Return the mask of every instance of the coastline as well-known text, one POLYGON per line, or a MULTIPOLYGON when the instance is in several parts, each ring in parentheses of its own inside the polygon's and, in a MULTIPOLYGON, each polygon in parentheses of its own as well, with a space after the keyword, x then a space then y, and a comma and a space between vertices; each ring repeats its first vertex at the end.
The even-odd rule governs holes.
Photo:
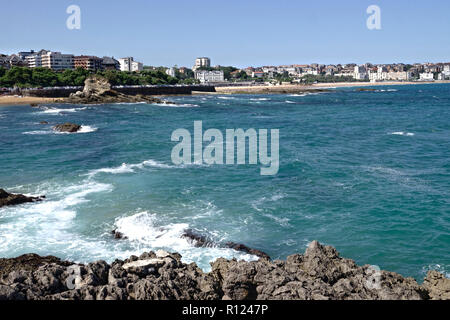
MULTIPOLYGON (((269 86, 270 85, 256 86, 231 86, 215 87, 215 92, 192 91, 192 95, 206 95, 229 94, 275 94, 313 92, 319 92, 322 90, 326 90, 335 88, 352 87, 390 86, 399 85, 441 84, 450 84, 450 80, 445 81, 423 82, 378 82, 374 83, 366 82, 352 82, 330 83, 320 83, 309 85, 300 85, 296 84, 269 86)), ((5 95, 0 97, 0 107, 5 106, 26 106, 32 104, 43 104, 70 103, 67 98, 61 97, 50 98, 29 96, 16 96, 5 95)), ((165 95, 152 95, 152 97, 161 97, 172 96, 169 94, 165 95)))
POLYGON ((16 258, 0 258, 0 300, 206 300, 395 300, 443 300, 450 299, 450 280, 437 271, 429 271, 421 286, 412 278, 406 278, 394 272, 383 271, 368 265, 359 266, 351 259, 342 258, 334 247, 322 245, 316 241, 312 241, 303 254, 293 254, 282 260, 259 259, 258 261, 228 260, 220 257, 211 263, 211 272, 205 273, 194 263, 186 264, 181 261, 181 254, 163 251, 149 252, 123 260, 118 259, 110 264, 101 260, 84 265, 62 260, 53 256, 42 257, 35 254, 26 254, 16 258))
POLYGON ((320 83, 309 85, 294 84, 270 86, 266 85, 262 86, 242 86, 244 87, 232 86, 216 87, 216 92, 210 94, 234 94, 245 93, 249 94, 280 93, 287 93, 309 91, 324 89, 340 88, 345 87, 360 87, 381 86, 404 85, 436 84, 450 84, 450 81, 419 82, 397 82, 393 81, 391 82, 377 82, 373 83, 369 82, 348 82, 326 83, 320 83))

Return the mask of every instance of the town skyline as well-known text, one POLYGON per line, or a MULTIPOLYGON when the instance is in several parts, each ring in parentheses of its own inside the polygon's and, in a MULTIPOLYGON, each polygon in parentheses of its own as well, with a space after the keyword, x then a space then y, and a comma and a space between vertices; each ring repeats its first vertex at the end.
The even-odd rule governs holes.
MULTIPOLYGON (((450 64, 450 56, 447 58, 439 61, 435 60, 411 61, 402 60, 394 61, 395 60, 380 62, 368 61, 362 62, 350 61, 321 62, 317 61, 309 62, 300 61, 289 63, 267 63, 263 64, 243 65, 244 64, 231 65, 223 63, 218 63, 214 57, 211 58, 211 66, 233 66, 242 69, 250 67, 259 68, 257 67, 274 66, 285 66, 318 65, 364 65, 368 64, 375 65, 391 65, 402 64, 407 65, 424 64, 450 64)), ((110 57, 118 60, 132 57, 136 60, 140 60, 143 66, 156 67, 164 67, 168 68, 175 67, 183 67, 192 68, 195 64, 195 60, 201 57, 210 57, 206 55, 197 55, 199 56, 188 55, 192 57, 191 61, 185 65, 176 62, 170 65, 162 65, 149 63, 140 59, 138 54, 131 52, 124 56, 112 55, 108 55, 101 52, 97 53, 91 53, 91 51, 86 52, 82 50, 78 52, 67 52, 60 48, 54 50, 47 48, 19 48, 12 51, 0 51, 0 54, 12 55, 17 54, 20 52, 28 52, 33 51, 36 53, 42 50, 53 52, 58 52, 64 54, 68 54, 76 56, 99 57, 110 57)))
POLYGON ((259 2, 257 7, 252 1, 241 3, 215 3, 197 0, 187 3, 174 0, 162 3, 153 1, 143 3, 135 0, 130 0, 128 7, 134 10, 124 12, 121 3, 88 2, 84 0, 76 1, 81 11, 81 29, 72 31, 66 27, 67 7, 75 3, 65 1, 49 1, 45 4, 29 2, 27 11, 23 11, 21 4, 11 3, 7 18, 0 21, 0 25, 5 35, 0 47, 0 52, 7 53, 34 48, 56 48, 60 51, 81 54, 113 56, 117 58, 133 55, 136 59, 147 65, 171 66, 176 65, 189 66, 196 57, 205 55, 214 58, 215 64, 236 66, 241 68, 249 66, 300 64, 372 63, 377 64, 389 63, 446 62, 450 52, 450 43, 445 40, 450 29, 450 22, 446 16, 450 9, 448 1, 436 0, 411 6, 406 0, 392 1, 379 0, 363 1, 349 0, 342 4, 324 0, 319 4, 302 1, 259 2), (369 30, 366 25, 368 6, 377 4, 381 11, 381 30, 369 30), (431 6, 434 14, 428 14, 431 6), (218 11, 221 18, 217 18, 218 11))

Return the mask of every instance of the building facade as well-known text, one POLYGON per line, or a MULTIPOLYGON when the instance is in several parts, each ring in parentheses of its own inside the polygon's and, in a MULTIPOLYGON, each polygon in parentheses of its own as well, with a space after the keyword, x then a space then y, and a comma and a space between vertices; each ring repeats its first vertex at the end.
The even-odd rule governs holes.
POLYGON ((95 56, 75 56, 74 59, 74 67, 77 68, 81 68, 94 71, 101 70, 103 69, 103 59, 100 58, 95 56))
POLYGON ((127 58, 123 58, 119 59, 120 66, 120 70, 122 71, 131 72, 138 72, 143 70, 143 64, 139 62, 136 61, 135 62, 133 57, 125 57, 127 58))
POLYGON ((195 79, 199 80, 201 84, 202 83, 209 83, 220 82, 224 82, 224 73, 222 70, 218 71, 208 71, 203 70, 199 71, 195 71, 195 79))
POLYGON ((47 52, 41 55, 42 68, 43 67, 51 69, 55 71, 60 71, 68 69, 73 69, 74 67, 74 55, 70 54, 63 54, 59 52, 47 52))
POLYGON ((108 57, 104 56, 102 59, 102 69, 107 70, 120 70, 120 62, 112 57, 108 57))

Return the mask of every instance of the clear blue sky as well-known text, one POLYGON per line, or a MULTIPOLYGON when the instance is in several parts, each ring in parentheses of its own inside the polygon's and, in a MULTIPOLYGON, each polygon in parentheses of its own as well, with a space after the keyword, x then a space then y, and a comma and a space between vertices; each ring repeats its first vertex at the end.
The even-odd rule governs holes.
POLYGON ((0 0, 1 9, 0 30, 0 54, 42 48, 76 54, 107 55, 116 57, 131 56, 147 65, 192 66, 197 56, 209 56, 212 60, 212 64, 246 66, 314 63, 346 63, 433 62, 450 61, 450 0, 429 0, 425 1, 407 0, 250 0, 166 0, 162 1, 148 0, 107 1, 99 0, 71 0, 10 1, 0 0), (375 4, 381 7, 382 30, 367 30, 367 6, 375 4), (67 13, 66 9, 71 3, 81 7, 81 30, 70 30, 66 28, 67 13))

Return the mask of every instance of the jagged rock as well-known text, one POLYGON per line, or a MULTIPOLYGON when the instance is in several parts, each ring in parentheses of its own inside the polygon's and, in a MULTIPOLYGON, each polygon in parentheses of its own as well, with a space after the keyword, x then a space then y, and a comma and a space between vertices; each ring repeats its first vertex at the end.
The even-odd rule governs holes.
POLYGON ((443 274, 433 270, 428 272, 423 284, 423 287, 427 290, 429 295, 431 299, 436 300, 450 300, 450 279, 446 278, 443 274))
POLYGON ((111 85, 106 78, 96 75, 92 75, 86 79, 83 91, 79 91, 75 93, 70 94, 69 98, 67 98, 65 102, 77 104, 94 104, 117 103, 134 103, 138 102, 159 103, 164 103, 163 101, 157 98, 148 96, 138 95, 132 96, 123 94, 111 89, 111 85))
POLYGON ((297 254, 289 256, 285 261, 263 259, 249 262, 219 258, 211 264, 212 271, 206 274, 193 263, 189 264, 181 263, 181 255, 160 250, 156 252, 148 252, 109 264, 104 261, 99 261, 83 265, 62 261, 54 257, 40 257, 36 255, 26 255, 11 259, 0 259, 0 299, 15 300, 118 300, 165 299, 202 300, 206 299, 219 300, 265 300, 270 299, 291 300, 295 299, 308 300, 324 300, 331 299, 344 300, 405 299, 409 300, 422 299, 449 299, 449 280, 436 271, 429 272, 422 287, 414 279, 402 277, 396 273, 376 270, 370 266, 358 266, 351 260, 339 257, 338 252, 332 247, 322 245, 315 241, 308 246, 304 255, 297 254), (77 273, 73 274, 72 269, 78 269, 77 273))
POLYGON ((4 206, 15 205, 32 202, 41 201, 45 198, 45 196, 35 197, 29 197, 22 194, 14 194, 6 192, 4 189, 0 189, 0 207, 4 206))
POLYGON ((80 130, 81 128, 81 126, 77 124, 69 123, 65 123, 63 124, 59 124, 53 127, 55 128, 52 128, 56 131, 61 132, 74 133, 80 130))

